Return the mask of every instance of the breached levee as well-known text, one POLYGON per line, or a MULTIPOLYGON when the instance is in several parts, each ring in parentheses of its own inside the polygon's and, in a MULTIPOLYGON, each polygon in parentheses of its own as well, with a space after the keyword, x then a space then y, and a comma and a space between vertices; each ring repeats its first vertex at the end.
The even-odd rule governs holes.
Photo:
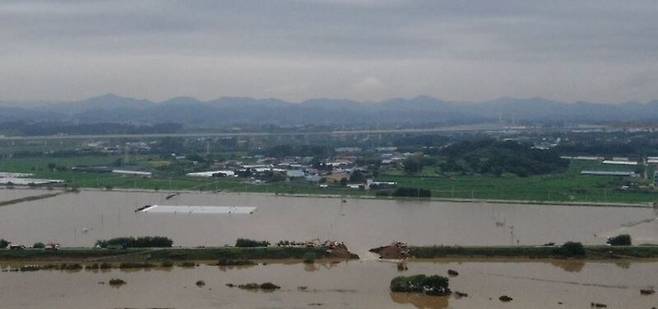
POLYGON ((257 207, 243 206, 201 206, 179 205, 146 205, 134 211, 137 213, 149 213, 172 214, 216 214, 220 215, 241 214, 252 214, 256 211, 257 207))

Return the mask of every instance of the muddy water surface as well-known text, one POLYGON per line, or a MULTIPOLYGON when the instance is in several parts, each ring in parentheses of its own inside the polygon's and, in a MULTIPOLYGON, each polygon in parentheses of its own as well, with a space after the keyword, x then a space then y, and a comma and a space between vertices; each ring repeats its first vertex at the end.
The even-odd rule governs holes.
MULTIPOLYGON (((260 194, 186 193, 167 200, 168 193, 85 191, 0 207, 0 237, 24 244, 54 241, 66 246, 91 246, 96 240, 122 236, 159 235, 171 237, 177 245, 190 246, 232 244, 238 236, 275 241, 282 240, 334 239, 343 241, 366 260, 334 264, 275 264, 223 269, 212 265, 188 269, 93 272, 77 271, 0 272, 0 308, 228 308, 589 308, 591 302, 605 303, 610 308, 658 308, 658 296, 640 296, 640 289, 658 285, 658 262, 589 262, 567 261, 465 262, 427 261, 409 263, 409 271, 399 273, 395 264, 377 261, 367 253, 367 249, 397 240, 419 245, 497 245, 557 243, 571 240, 594 244, 604 242, 606 237, 624 232, 631 233, 636 243, 658 243, 658 227, 654 209, 632 208, 515 205, 353 199, 280 197, 260 194), (456 269, 461 275, 450 280, 452 289, 470 294, 467 298, 435 297, 390 293, 388 287, 390 280, 400 274, 446 274, 448 269, 456 269), (253 215, 135 214, 135 209, 147 204, 238 206, 259 207, 253 215), (224 286, 228 283, 267 282, 277 283, 283 289, 273 292, 252 292, 224 286), (110 287, 106 282, 112 278, 122 278, 127 284, 118 288, 110 287), (502 295, 512 296, 513 302, 503 304, 497 299, 502 295), (203 279, 207 285, 200 288, 194 284, 203 279)), ((0 201, 45 193, 37 190, 0 190, 0 201)))
MULTIPOLYGON (((96 240, 119 236, 160 235, 173 238, 176 244, 186 246, 207 246, 232 244, 238 236, 274 241, 283 240, 335 239, 346 242, 351 249, 362 254, 370 248, 397 240, 417 245, 492 245, 541 244, 549 242, 579 241, 592 244, 601 243, 610 235, 625 232, 633 233, 635 243, 658 243, 658 225, 654 219, 657 215, 653 209, 641 208, 517 205, 355 199, 319 198, 282 197, 258 194, 188 193, 166 200, 167 193, 83 191, 40 200, 0 207, 0 237, 27 244, 38 242, 58 242, 65 246, 91 246, 96 240), (133 210, 147 204, 233 206, 254 206, 259 208, 253 215, 216 215, 156 214, 135 213, 133 210)), ((18 190, 0 190, 0 200, 7 200, 32 194, 37 195, 44 191, 18 190)))
POLYGON ((658 305, 658 295, 640 296, 640 288, 658 285, 656 274, 657 263, 626 263, 618 264, 607 262, 584 263, 559 261, 552 262, 419 262, 409 263, 409 270, 399 273, 393 263, 371 261, 355 261, 336 264, 272 264, 241 268, 220 268, 216 266, 202 266, 192 269, 176 268, 169 270, 89 272, 42 271, 22 273, 6 272, 0 273, 0 298, 3 308, 144 308, 398 308, 589 308, 591 302, 605 303, 610 308, 649 308, 658 305), (389 292, 388 285, 392 278, 401 274, 408 275, 420 273, 445 275, 448 269, 457 270, 461 275, 449 279, 452 289, 470 294, 467 298, 445 297, 432 297, 389 292), (273 292, 255 292, 226 287, 227 283, 238 284, 272 281, 283 288, 273 292), (108 286, 107 281, 112 278, 124 279, 127 284, 118 288, 108 286), (497 298, 506 294, 514 299, 508 303, 502 303, 497 298), (202 279, 206 285, 198 288, 195 283, 202 279))

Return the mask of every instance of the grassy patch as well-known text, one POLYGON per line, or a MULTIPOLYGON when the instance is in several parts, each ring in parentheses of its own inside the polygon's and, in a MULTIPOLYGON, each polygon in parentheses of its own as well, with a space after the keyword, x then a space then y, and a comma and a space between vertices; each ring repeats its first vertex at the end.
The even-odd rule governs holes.
MULTIPOLYGON (((623 191, 619 189, 623 182, 623 178, 608 176, 584 176, 579 174, 582 169, 605 170, 633 170, 635 167, 603 165, 597 162, 583 161, 572 161, 570 166, 566 171, 557 174, 522 177, 507 174, 502 176, 474 175, 445 176, 437 173, 437 167, 425 167, 419 175, 408 176, 398 169, 384 169, 377 181, 396 181, 400 187, 418 188, 430 190, 433 198, 491 199, 503 200, 552 201, 627 203, 645 203, 658 201, 658 192, 623 191)), ((64 179, 69 187, 121 189, 182 190, 249 192, 285 194, 315 194, 357 196, 374 196, 376 192, 352 189, 336 186, 321 188, 315 184, 303 182, 281 182, 254 184, 235 178, 195 178, 167 173, 156 168, 165 166, 169 163, 158 158, 143 156, 133 156, 131 160, 132 165, 124 169, 143 168, 153 171, 153 178, 116 175, 109 173, 89 173, 69 170, 74 165, 111 165, 119 156, 102 156, 98 155, 69 158, 33 158, 0 160, 0 171, 32 173, 39 178, 64 179), (63 168, 52 170, 47 166, 51 163, 63 168)))
MULTIPOLYGON (((431 190, 433 198, 462 198, 541 201, 560 201, 630 203, 653 202, 658 200, 658 192, 626 192, 618 189, 622 180, 618 177, 606 176, 588 176, 580 175, 580 171, 584 169, 598 169, 599 163, 573 161, 569 169, 563 173, 550 175, 539 175, 527 177, 522 177, 507 175, 498 177, 485 175, 445 176, 428 177, 396 175, 386 174, 378 180, 385 181, 396 181, 399 186, 421 188, 431 190)), ((627 167, 621 167, 617 170, 629 169, 627 167)))

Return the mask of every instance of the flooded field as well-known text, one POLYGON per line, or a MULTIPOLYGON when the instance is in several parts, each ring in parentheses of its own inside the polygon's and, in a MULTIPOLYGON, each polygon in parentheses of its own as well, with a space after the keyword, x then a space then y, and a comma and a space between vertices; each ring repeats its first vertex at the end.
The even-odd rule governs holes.
POLYGON ((205 265, 193 269, 176 268, 169 270, 156 269, 125 272, 118 270, 103 272, 80 271, 76 272, 44 271, 22 273, 0 272, 0 298, 5 309, 32 308, 249 308, 437 308, 590 308, 590 302, 606 304, 610 308, 650 308, 658 304, 658 295, 640 295, 640 289, 658 285, 655 273, 658 262, 637 262, 629 263, 556 261, 552 262, 417 262, 409 263, 409 270, 399 273, 393 263, 373 261, 354 261, 335 264, 272 264, 241 268, 223 268, 205 265), (400 274, 408 275, 421 273, 445 275, 448 269, 455 269, 461 274, 449 280, 452 290, 468 293, 468 297, 433 297, 389 292, 388 286, 391 279, 400 274), (252 282, 262 283, 268 281, 278 284, 282 289, 271 292, 256 292, 226 287, 227 283, 240 284, 252 282), (113 278, 125 280, 126 284, 120 287, 111 287, 106 283, 113 278), (514 298, 511 302, 503 303, 498 299, 502 294, 514 298), (200 288, 194 283, 202 279, 206 285, 200 288))
MULTIPOLYGON (((0 207, 0 237, 24 244, 31 244, 38 241, 59 243, 63 246, 91 246, 96 240, 122 236, 160 235, 172 238, 177 246, 214 246, 231 244, 239 237, 276 241, 283 240, 333 239, 343 241, 357 254, 366 255, 367 249, 397 240, 416 245, 492 245, 539 244, 550 242, 578 241, 589 244, 603 244, 608 236, 620 233, 631 233, 635 243, 658 243, 658 228, 655 209, 645 208, 521 205, 380 200, 297 197, 286 197, 258 194, 214 193, 185 193, 166 199, 171 194, 160 192, 83 191, 79 193, 69 193, 50 198, 0 207), (148 204, 174 205, 254 206, 258 209, 251 215, 208 214, 135 213, 134 210, 148 204)), ((0 201, 41 194, 48 191, 28 190, 0 190, 0 201)))
MULTIPOLYGON (((205 265, 194 268, 183 268, 122 271, 115 269, 104 272, 75 271, 0 272, 0 300, 3 308, 332 308, 589 308, 591 302, 604 303, 610 308, 650 308, 658 305, 658 295, 640 296, 640 289, 657 286, 656 271, 658 262, 650 262, 514 261, 416 261, 408 264, 409 271, 399 272, 395 264, 377 261, 367 249, 397 240, 417 245, 505 245, 573 241, 595 244, 603 243, 608 236, 624 232, 631 233, 636 243, 658 243, 658 228, 655 209, 639 208, 515 205, 353 199, 285 197, 259 194, 187 193, 173 196, 169 193, 98 191, 83 191, 0 207, 0 237, 24 244, 54 241, 66 246, 91 246, 96 240, 122 236, 160 235, 170 237, 180 246, 214 246, 232 244, 238 236, 274 241, 283 240, 335 239, 345 242, 363 260, 329 264, 278 263, 238 268, 223 268, 205 265), (468 293, 468 297, 432 297, 388 292, 390 280, 397 275, 430 274, 445 275, 449 268, 461 273, 449 281, 453 290, 468 293), (256 207, 254 214, 135 213, 136 209, 151 204, 166 205, 202 205, 256 207), (227 283, 269 282, 280 285, 283 289, 272 292, 255 292, 226 287, 227 283), (106 284, 112 278, 124 279, 127 284, 117 288, 106 284), (504 304, 498 298, 504 294, 514 300, 504 304), (199 280, 206 282, 202 288, 194 284, 199 280)), ((0 190, 0 202, 48 193, 40 190, 0 190)))

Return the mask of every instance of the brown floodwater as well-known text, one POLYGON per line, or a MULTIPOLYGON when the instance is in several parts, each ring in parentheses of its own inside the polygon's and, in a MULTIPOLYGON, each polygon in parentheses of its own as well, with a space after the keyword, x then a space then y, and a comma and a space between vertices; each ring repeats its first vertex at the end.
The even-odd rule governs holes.
MULTIPOLYGON (((172 238, 178 246, 216 246, 230 244, 240 237, 277 241, 285 239, 292 240, 329 239, 343 241, 356 253, 366 256, 367 249, 397 240, 416 245, 484 245, 543 244, 549 242, 579 241, 590 244, 603 244, 608 236, 624 232, 632 235, 635 243, 658 243, 658 226, 655 209, 644 208, 525 205, 355 199, 300 197, 286 197, 263 194, 213 193, 183 193, 168 200, 165 192, 83 191, 79 193, 69 193, 50 198, 0 207, 0 237, 27 245, 37 242, 57 242, 64 246, 91 246, 96 240, 122 236, 160 235, 172 238), (134 213, 134 210, 147 204, 178 205, 250 206, 259 207, 252 215, 134 213)), ((39 190, 0 190, 0 201, 45 193, 39 190)))
MULTIPOLYGON (((181 246, 214 246, 231 244, 239 237, 276 241, 283 240, 333 239, 343 241, 365 260, 328 264, 277 263, 232 269, 205 265, 192 269, 184 268, 97 272, 77 271, 0 272, 0 308, 264 308, 589 308, 592 302, 607 304, 609 308, 650 308, 658 305, 658 295, 640 296, 640 289, 658 286, 658 262, 619 261, 611 262, 551 261, 418 261, 407 264, 410 270, 400 273, 394 263, 377 261, 367 250, 397 240, 419 245, 501 245, 575 241, 595 244, 603 243, 608 236, 624 232, 632 235, 635 243, 658 243, 658 229, 655 210, 643 208, 552 206, 354 199, 285 197, 261 194, 215 193, 183 193, 167 201, 165 192, 85 191, 0 207, 0 237, 24 244, 38 242, 58 242, 64 246, 91 246, 96 240, 122 236, 157 235, 168 236, 181 246), (389 293, 389 281, 397 275, 430 274, 445 275, 448 269, 457 270, 461 275, 450 279, 452 289, 470 294, 465 298, 424 296, 411 294, 389 293), (246 215, 134 213, 134 210, 147 204, 180 205, 252 206, 259 207, 254 214, 246 215), (256 292, 226 287, 226 283, 268 282, 279 284, 283 289, 272 292, 256 292), (107 285, 110 278, 122 278, 127 284, 118 288, 107 285), (512 303, 502 303, 497 299, 502 295, 513 297, 512 303), (207 284, 200 288, 194 284, 201 279, 207 284)), ((0 190, 0 202, 45 193, 39 190, 0 190)))
POLYGON ((346 308, 589 308, 592 302, 605 304, 610 308, 649 308, 658 305, 658 295, 640 296, 640 289, 658 285, 658 262, 593 262, 563 261, 483 262, 469 261, 459 262, 433 261, 408 263, 409 271, 398 272, 395 264, 370 260, 343 262, 336 264, 272 264, 249 267, 227 268, 205 265, 195 268, 154 269, 128 272, 117 270, 102 272, 81 271, 75 272, 53 271, 21 272, 0 272, 0 307, 4 309, 51 308, 84 309, 95 308, 346 308), (448 269, 458 270, 460 276, 449 278, 452 290, 468 293, 468 297, 434 297, 400 293, 390 293, 388 287, 391 279, 398 275, 427 274, 445 275, 448 269), (271 292, 256 292, 227 287, 226 284, 262 283, 269 281, 279 285, 282 289, 271 292), (111 287, 106 283, 113 278, 125 280, 126 284, 120 287, 111 287), (514 299, 508 303, 502 303, 498 298, 504 294, 514 299), (206 282, 204 287, 195 286, 198 279, 206 282))

